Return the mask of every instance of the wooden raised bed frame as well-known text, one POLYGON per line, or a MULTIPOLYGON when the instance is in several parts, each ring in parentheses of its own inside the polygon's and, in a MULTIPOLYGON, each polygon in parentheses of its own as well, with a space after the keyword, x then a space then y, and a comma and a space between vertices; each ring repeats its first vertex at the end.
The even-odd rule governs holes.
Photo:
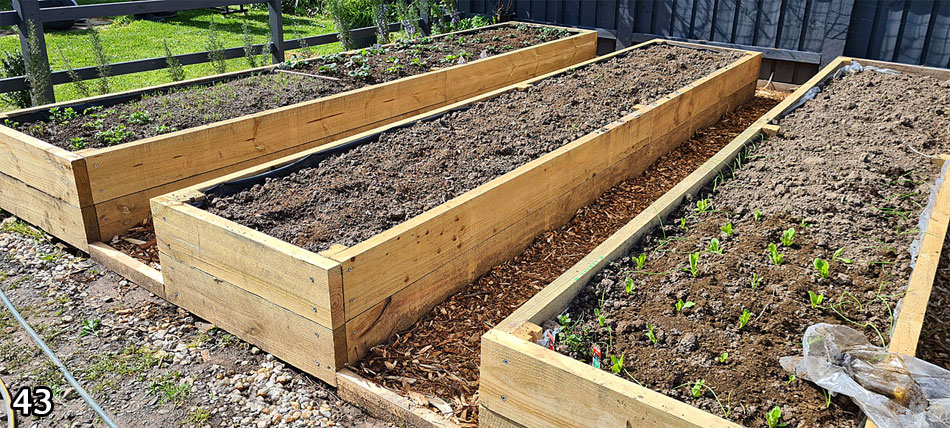
MULTIPOLYGON (((722 114, 753 97, 762 55, 749 51, 733 63, 600 129, 350 248, 335 248, 317 254, 224 219, 190 204, 204 199, 203 190, 223 182, 259 174, 317 152, 420 119, 419 116, 151 200, 164 278, 162 296, 334 386, 336 371, 394 333, 408 327, 440 301, 493 266, 521 252, 538 233, 561 224, 611 186, 628 177, 638 175, 656 159, 687 139, 694 131, 717 121, 722 114)), ((437 114, 523 88, 538 81, 595 62, 626 54, 624 50, 434 111, 437 114)), ((629 49, 649 46, 648 42, 629 49)))
MULTIPOLYGON (((7 127, 0 127, 0 207, 84 251, 90 242, 105 241, 148 218, 150 198, 244 169, 500 88, 592 58, 596 55, 596 32, 572 29, 569 37, 450 67, 304 102, 110 147, 71 152, 7 127)), ((256 69, 17 111, 0 116, 11 120, 57 106, 63 107, 128 99, 144 93, 238 77, 274 69, 270 66, 256 69)), ((485 27, 463 32, 483 31, 485 27)))
MULTIPOLYGON (((853 59, 839 57, 739 136, 703 165, 535 296, 482 338, 479 401, 481 427, 591 427, 653 426, 674 427, 740 427, 735 423, 535 344, 525 332, 538 331, 540 323, 557 315, 568 305, 595 273, 608 262, 624 255, 629 248, 658 225, 660 221, 678 207, 686 196, 697 192, 731 162, 747 144, 762 134, 773 135, 780 128, 772 123, 810 90, 853 59)), ((914 355, 938 262, 950 219, 950 180, 945 180, 941 186, 895 327, 889 347, 890 351, 914 355)), ((894 69, 902 72, 950 79, 950 70, 945 70, 858 59, 861 64, 894 69)))

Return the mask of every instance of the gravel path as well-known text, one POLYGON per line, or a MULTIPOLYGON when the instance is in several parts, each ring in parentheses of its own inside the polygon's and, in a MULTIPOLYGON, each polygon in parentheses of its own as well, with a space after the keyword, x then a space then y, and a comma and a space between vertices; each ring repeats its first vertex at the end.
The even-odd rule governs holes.
MULTIPOLYGON (((124 427, 231 426, 254 427, 282 426, 295 427, 321 427, 334 426, 371 428, 392 426, 366 416, 360 409, 342 402, 331 387, 285 364, 245 342, 193 316, 108 271, 95 262, 78 257, 69 248, 10 216, 0 222, 0 286, 25 318, 58 355, 88 392, 124 427)), ((73 427, 104 426, 4 307, 0 311, 0 376, 13 393, 23 387, 45 385, 54 390, 54 413, 42 418, 18 418, 19 427, 73 427)))

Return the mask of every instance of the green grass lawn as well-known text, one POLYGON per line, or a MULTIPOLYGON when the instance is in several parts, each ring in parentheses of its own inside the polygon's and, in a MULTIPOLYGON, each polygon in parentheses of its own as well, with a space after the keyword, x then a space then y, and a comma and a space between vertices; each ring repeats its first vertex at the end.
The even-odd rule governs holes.
MULTIPOLYGON (((266 9, 250 9, 246 17, 241 14, 233 14, 224 19, 219 13, 209 10, 181 11, 177 17, 161 23, 139 20, 120 19, 109 25, 97 27, 111 63, 165 56, 163 43, 166 39, 173 54, 183 54, 207 50, 209 20, 213 17, 217 27, 218 38, 224 47, 234 47, 243 46, 242 24, 246 22, 255 45, 269 41, 268 13, 266 9)), ((65 69, 65 57, 73 68, 96 66, 88 29, 46 33, 46 39, 51 66, 54 71, 65 69)), ((317 35, 335 31, 332 22, 323 16, 312 17, 292 16, 284 14, 284 38, 288 40, 300 37, 317 35)), ((110 81, 110 93, 171 82, 167 69, 151 71, 112 77, 110 81)), ((55 85, 56 101, 64 101, 83 97, 74 84, 55 85)), ((216 74, 210 63, 185 66, 186 79, 216 74)), ((0 36, 0 49, 19 52, 20 46, 17 35, 0 36)), ((320 54, 341 51, 339 42, 311 48, 314 54, 320 54)), ((228 72, 249 68, 246 58, 227 60, 228 72)), ((97 81, 86 81, 90 89, 94 90, 97 86, 97 81)), ((105 0, 80 0, 80 3, 101 2, 105 0)), ((9 4, 9 0, 0 0, 0 8, 9 4)), ((11 110, 12 106, 0 106, 4 110, 11 110)), ((294 52, 288 52, 287 58, 294 52)))

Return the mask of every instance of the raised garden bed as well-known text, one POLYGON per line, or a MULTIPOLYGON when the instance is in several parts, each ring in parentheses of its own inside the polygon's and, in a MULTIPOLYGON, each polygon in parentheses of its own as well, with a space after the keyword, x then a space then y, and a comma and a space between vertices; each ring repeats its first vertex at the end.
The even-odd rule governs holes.
POLYGON ((935 162, 915 152, 943 153, 950 142, 938 131, 947 100, 948 71, 860 60, 862 64, 895 69, 903 73, 895 77, 870 71, 829 80, 837 70, 852 63, 850 58, 839 58, 690 176, 483 337, 479 399, 482 426, 740 426, 766 426, 765 414, 778 405, 784 422, 797 426, 860 426, 863 417, 847 399, 826 399, 819 388, 785 373, 776 357, 801 354, 801 338, 807 326, 822 321, 854 326, 878 344, 885 342, 891 351, 913 355, 950 215, 950 184, 936 179, 943 163, 939 156, 935 162), (544 327, 551 328, 569 325, 554 351, 534 343, 544 327), (785 116, 808 92, 827 84, 817 98, 785 116), (602 368, 591 367, 591 344, 598 343, 603 356, 602 368), (821 278, 813 260, 829 262, 829 276, 821 278), (784 230, 797 229, 790 247, 780 243, 784 230), (777 265, 766 249, 774 243, 784 259, 777 265), (908 248, 916 236, 920 247, 913 264, 908 248), (722 255, 709 248, 712 237, 718 240, 722 255), (698 255, 694 273, 688 261, 692 253, 698 255), (646 254, 643 266, 636 265, 639 254, 646 254), (923 210, 932 197, 932 211, 923 210), (610 355, 624 360, 615 365, 610 355))
POLYGON ((540 232, 559 225, 613 184, 643 171, 654 160, 753 95, 761 55, 754 53, 659 42, 644 44, 444 108, 424 118, 414 118, 151 200, 167 298, 329 383, 336 384, 335 370, 358 360, 369 348, 413 323, 420 315, 492 266, 520 252, 540 232), (546 100, 566 100, 573 96, 576 102, 560 105, 546 100), (446 138, 453 143, 429 146, 446 138))
POLYGON ((596 32, 523 24, 500 25, 434 37, 424 42, 359 51, 293 64, 264 68, 8 113, 0 133, 0 207, 85 251, 91 241, 106 241, 149 217, 149 198, 279 158, 593 58, 595 54, 596 32))

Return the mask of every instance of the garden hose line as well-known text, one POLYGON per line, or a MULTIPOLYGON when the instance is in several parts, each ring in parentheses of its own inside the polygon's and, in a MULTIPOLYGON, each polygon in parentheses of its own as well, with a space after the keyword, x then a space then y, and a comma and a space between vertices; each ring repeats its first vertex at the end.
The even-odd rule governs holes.
MULTIPOLYGON (((19 323, 56 366, 70 384, 76 391, 102 419, 105 424, 111 428, 118 428, 118 426, 112 419, 95 401, 82 387, 55 354, 45 343, 29 325, 16 309, 4 292, 0 289, 0 299, 19 323)), ((10 402, 8 400, 8 407, 10 402)))
POLYGON ((8 420, 8 428, 15 428, 15 415, 14 415, 11 403, 12 403, 10 393, 1 377, 0 379, 0 394, 5 402, 6 403, 5 408, 7 414, 8 420))

